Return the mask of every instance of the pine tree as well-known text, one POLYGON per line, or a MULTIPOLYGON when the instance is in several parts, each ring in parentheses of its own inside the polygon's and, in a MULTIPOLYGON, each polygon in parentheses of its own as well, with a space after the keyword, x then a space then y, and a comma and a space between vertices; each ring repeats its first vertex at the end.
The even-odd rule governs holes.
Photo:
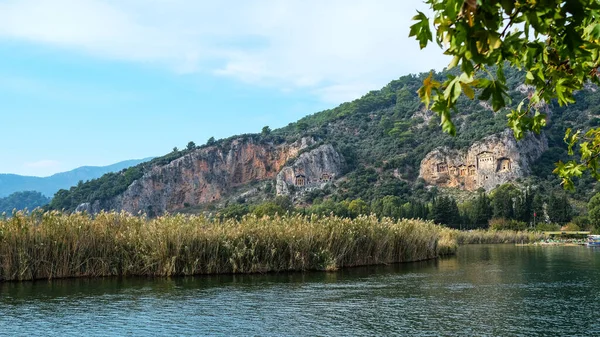
POLYGON ((446 197, 442 196, 435 199, 432 204, 432 211, 431 209, 432 216, 432 220, 436 223, 446 225, 452 227, 458 227, 460 224, 460 215, 456 201, 450 197, 446 197))
POLYGON ((515 206, 515 219, 521 221, 528 223, 530 222, 533 216, 533 194, 527 189, 516 199, 515 206))
POLYGON ((553 192, 549 199, 547 210, 550 221, 554 223, 564 224, 570 221, 572 217, 572 210, 566 195, 556 196, 553 192))
POLYGON ((473 222, 476 227, 487 227, 488 222, 492 215, 492 210, 489 199, 484 191, 479 193, 479 194, 475 202, 474 207, 473 218, 473 222))
POLYGON ((492 199, 493 217, 496 218, 515 219, 514 204, 514 200, 518 197, 520 193, 514 186, 509 184, 505 184, 497 188, 494 194, 492 199))
POLYGON ((544 205, 544 201, 541 194, 537 193, 536 193, 533 199, 532 206, 533 214, 535 223, 543 222, 545 219, 544 205))
POLYGON ((448 222, 449 226, 455 228, 459 228, 462 220, 460 214, 457 203, 454 198, 448 198, 448 205, 449 207, 447 213, 448 211, 448 222))

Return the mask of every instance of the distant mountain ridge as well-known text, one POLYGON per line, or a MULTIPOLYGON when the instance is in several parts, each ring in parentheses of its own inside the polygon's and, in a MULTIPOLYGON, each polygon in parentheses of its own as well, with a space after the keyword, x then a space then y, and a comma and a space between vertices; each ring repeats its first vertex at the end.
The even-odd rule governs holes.
POLYGON ((68 189, 72 186, 77 185, 79 181, 86 181, 98 178, 107 173, 116 172, 134 166, 152 159, 153 158, 138 159, 122 161, 108 166, 84 166, 65 172, 57 173, 51 176, 47 177, 24 176, 15 174, 0 174, 0 198, 8 196, 15 192, 30 191, 37 191, 48 197, 52 197, 59 189, 68 189))

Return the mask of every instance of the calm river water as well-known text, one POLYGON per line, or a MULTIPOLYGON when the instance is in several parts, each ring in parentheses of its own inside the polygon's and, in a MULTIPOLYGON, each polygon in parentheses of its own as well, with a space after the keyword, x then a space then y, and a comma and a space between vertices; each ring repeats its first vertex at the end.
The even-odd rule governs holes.
POLYGON ((451 336, 497 335, 502 336, 525 335, 600 335, 600 251, 583 247, 518 247, 510 245, 474 245, 459 248, 458 256, 435 261, 380 267, 348 269, 335 273, 320 273, 195 277, 167 279, 82 279, 0 284, 0 335, 88 336, 119 335, 141 336, 158 335, 257 335, 264 336, 369 335, 451 336))

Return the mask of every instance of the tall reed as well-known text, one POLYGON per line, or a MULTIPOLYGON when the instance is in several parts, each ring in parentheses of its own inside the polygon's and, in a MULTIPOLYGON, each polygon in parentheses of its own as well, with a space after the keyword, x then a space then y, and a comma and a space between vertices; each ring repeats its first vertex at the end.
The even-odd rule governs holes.
POLYGON ((520 231, 504 230, 483 230, 481 229, 465 231, 447 228, 443 228, 440 233, 440 241, 454 242, 459 245, 468 244, 493 244, 508 243, 521 244, 532 243, 540 241, 547 237, 541 232, 520 231))
POLYGON ((342 267, 414 261, 434 258, 441 254, 452 253, 456 246, 455 242, 439 242, 440 227, 426 221, 378 219, 373 216, 363 216, 353 220, 334 217, 277 216, 273 218, 248 216, 240 220, 213 221, 200 216, 170 215, 149 219, 124 213, 101 213, 93 217, 81 214, 62 214, 58 212, 34 212, 30 214, 17 213, 11 218, 0 219, 0 280, 22 280, 106 276, 160 276, 229 273, 247 273, 277 271, 332 270, 342 267))

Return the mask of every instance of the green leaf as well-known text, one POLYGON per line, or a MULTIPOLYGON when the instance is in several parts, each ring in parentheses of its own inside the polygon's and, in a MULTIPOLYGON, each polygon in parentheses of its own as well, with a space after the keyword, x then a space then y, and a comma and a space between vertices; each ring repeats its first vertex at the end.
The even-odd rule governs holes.
POLYGON ((526 79, 531 81, 535 81, 533 80, 535 79, 533 73, 531 71, 527 71, 526 75, 526 79))
POLYGON ((534 116, 533 121, 531 128, 531 130, 538 134, 540 133, 542 128, 546 126, 547 122, 547 116, 544 114, 542 114, 538 111, 537 110, 534 116))
POLYGON ((459 56, 455 56, 452 60, 448 66, 448 69, 451 69, 455 67, 458 63, 460 59, 460 57, 459 56))
POLYGON ((474 99, 475 95, 475 93, 471 86, 465 83, 461 82, 460 81, 460 85, 464 94, 472 100, 474 99))
POLYGON ((417 11, 418 14, 411 19, 417 22, 410 27, 409 37, 415 37, 419 42, 420 48, 422 49, 426 47, 429 41, 433 40, 431 31, 430 29, 429 20, 425 14, 419 11, 417 11))
POLYGON ((501 0, 500 2, 502 7, 507 15, 509 15, 511 14, 513 10, 515 5, 515 1, 513 0, 501 0))
POLYGON ((447 108, 446 110, 445 109, 441 114, 441 124, 443 132, 450 134, 451 136, 455 136, 456 134, 456 129, 451 119, 450 112, 447 108))
POLYGON ((457 77, 453 79, 452 79, 447 87, 444 91, 444 98, 447 102, 447 106, 451 107, 455 104, 459 97, 460 97, 461 91, 460 79, 457 77))

